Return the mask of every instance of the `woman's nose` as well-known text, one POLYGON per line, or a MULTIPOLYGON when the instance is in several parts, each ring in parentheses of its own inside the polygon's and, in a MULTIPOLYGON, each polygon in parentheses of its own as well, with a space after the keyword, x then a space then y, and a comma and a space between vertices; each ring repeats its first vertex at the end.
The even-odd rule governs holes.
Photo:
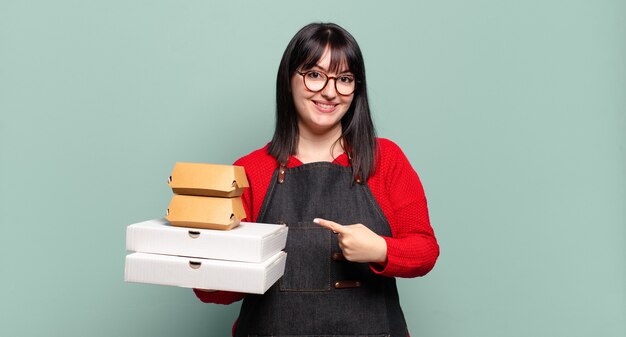
POLYGON ((321 93, 325 98, 333 98, 337 96, 336 88, 335 87, 335 83, 336 79, 334 78, 329 78, 328 81, 323 89, 321 93))

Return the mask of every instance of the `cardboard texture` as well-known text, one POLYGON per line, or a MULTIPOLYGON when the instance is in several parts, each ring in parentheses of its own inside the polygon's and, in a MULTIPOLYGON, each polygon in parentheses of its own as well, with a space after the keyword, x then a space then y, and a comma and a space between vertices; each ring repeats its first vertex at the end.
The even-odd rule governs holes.
POLYGON ((246 217, 245 211, 242 203, 241 198, 226 198, 180 195, 174 195, 169 205, 166 218, 172 225, 176 226, 211 229, 229 230, 235 227, 239 224, 240 220, 246 217))
POLYGON ((193 288, 211 289, 249 293, 262 294, 280 278, 284 272, 286 253, 281 251, 261 263, 251 263, 193 258, 165 255, 141 253, 133 253, 126 256, 125 275, 125 281, 130 282, 146 283, 193 288))
POLYGON ((174 168, 169 179, 168 183, 175 194, 219 197, 239 197, 249 185, 244 168, 240 166, 221 165, 213 164, 180 162, 175 164, 174 168))
POLYGON ((241 222, 239 226, 229 231, 219 231, 208 229, 200 229, 171 226, 166 219, 156 219, 128 225, 126 235, 126 249, 130 251, 181 256, 259 263, 274 255, 285 247, 288 229, 286 225, 281 225, 241 222))

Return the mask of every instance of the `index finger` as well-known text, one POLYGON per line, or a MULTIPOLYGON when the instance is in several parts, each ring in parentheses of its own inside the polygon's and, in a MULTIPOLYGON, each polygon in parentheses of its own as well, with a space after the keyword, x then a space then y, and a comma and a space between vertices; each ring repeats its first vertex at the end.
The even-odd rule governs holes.
POLYGON ((319 218, 314 218, 313 222, 318 224, 323 227, 327 228, 333 231, 333 232, 342 233, 343 231, 343 227, 342 225, 332 221, 319 218))

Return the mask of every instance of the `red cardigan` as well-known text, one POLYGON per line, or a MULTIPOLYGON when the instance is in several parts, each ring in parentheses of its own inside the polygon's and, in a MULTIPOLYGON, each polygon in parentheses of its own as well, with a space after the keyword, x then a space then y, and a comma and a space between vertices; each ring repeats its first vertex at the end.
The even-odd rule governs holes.
MULTIPOLYGON (((439 254, 439 247, 429 220, 427 204, 422 185, 417 174, 400 148, 390 140, 378 138, 378 155, 374 174, 370 176, 367 183, 391 226, 392 237, 384 237, 387 244, 387 262, 383 265, 370 263, 371 271, 381 275, 391 277, 415 277, 425 275, 433 268, 439 254)), ((237 160, 234 165, 244 166, 250 185, 241 196, 248 216, 246 221, 255 222, 259 213, 273 174, 278 165, 275 159, 267 153, 267 145, 237 160)), ((195 294, 202 302, 224 304, 230 304, 246 296, 242 293, 221 291, 207 292, 194 289, 195 294)), ((336 158, 333 163, 344 166, 350 165, 345 153, 336 158)), ((303 164, 292 155, 287 164, 288 168, 299 166, 303 164)))

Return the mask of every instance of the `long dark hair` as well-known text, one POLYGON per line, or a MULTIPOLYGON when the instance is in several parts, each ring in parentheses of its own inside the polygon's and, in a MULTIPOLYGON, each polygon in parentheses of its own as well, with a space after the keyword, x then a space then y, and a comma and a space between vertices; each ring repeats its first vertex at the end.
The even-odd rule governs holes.
POLYGON ((373 173, 375 168, 376 144, 376 135, 370 112, 367 96, 365 70, 363 57, 357 42, 351 34, 341 27, 332 23, 313 23, 304 27, 292 38, 283 54, 278 70, 276 92, 276 116, 275 131, 268 149, 269 154, 276 158, 279 163, 286 163, 290 155, 295 154, 298 137, 298 116, 291 91, 291 79, 295 71, 299 68, 308 69, 313 67, 321 58, 326 48, 330 49, 331 58, 329 72, 337 72, 340 67, 347 64, 350 72, 354 75, 357 82, 352 103, 341 121, 344 146, 350 157, 355 180, 366 181, 373 173))

